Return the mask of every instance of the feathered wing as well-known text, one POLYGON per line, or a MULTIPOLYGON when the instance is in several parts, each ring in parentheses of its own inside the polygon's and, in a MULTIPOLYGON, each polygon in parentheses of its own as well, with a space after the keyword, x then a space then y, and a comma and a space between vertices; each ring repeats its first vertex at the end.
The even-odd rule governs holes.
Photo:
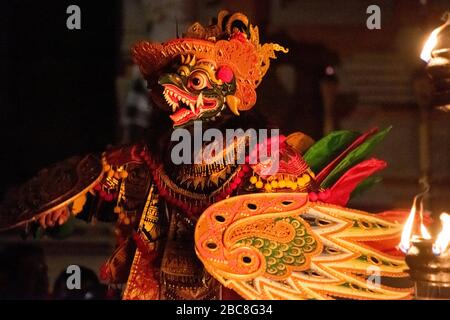
POLYGON ((389 242, 400 236, 401 225, 364 212, 336 206, 308 201, 308 194, 296 193, 268 193, 237 196, 214 204, 204 212, 197 223, 195 237, 197 254, 209 272, 225 286, 234 290, 246 299, 331 299, 338 298, 361 299, 410 299, 411 290, 385 286, 377 281, 382 277, 398 278, 406 276, 405 271, 407 267, 401 257, 389 255, 369 245, 375 242, 389 242))

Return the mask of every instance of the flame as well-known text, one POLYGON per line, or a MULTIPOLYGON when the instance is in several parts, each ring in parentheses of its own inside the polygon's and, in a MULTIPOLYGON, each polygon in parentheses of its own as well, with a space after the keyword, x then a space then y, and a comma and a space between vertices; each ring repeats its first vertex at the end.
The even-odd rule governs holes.
POLYGON ((427 239, 427 240, 431 239, 431 236, 427 229, 422 222, 421 225, 420 229, 422 238, 427 239))
POLYGON ((420 227, 421 237, 428 240, 432 238, 430 234, 425 226, 423 222, 423 216, 424 212, 423 201, 423 197, 420 202, 420 211, 419 215, 420 227))
POLYGON ((431 53, 434 48, 437 44, 437 37, 439 33, 442 30, 440 26, 439 28, 434 29, 433 31, 430 35, 425 43, 421 52, 420 57, 423 60, 428 63, 431 59, 431 53))
POLYGON ((447 213, 443 213, 440 215, 440 219, 442 224, 442 229, 440 233, 438 235, 433 245, 433 250, 434 254, 439 255, 446 251, 449 246, 450 242, 450 215, 447 213))
POLYGON ((404 226, 399 247, 399 249, 406 254, 411 246, 411 242, 412 238, 419 236, 414 233, 414 226, 416 218, 417 210, 417 201, 420 197, 420 209, 419 213, 420 231, 420 236, 425 239, 431 239, 431 236, 427 229, 423 223, 423 197, 426 191, 414 197, 414 201, 407 220, 404 226))
POLYGON ((447 21, 442 25, 432 31, 430 35, 426 41, 421 52, 420 57, 423 60, 428 63, 431 60, 432 56, 432 52, 438 42, 438 34, 445 28, 449 25, 450 25, 450 14, 446 13, 443 18, 447 21))
POLYGON ((410 213, 406 222, 401 236, 401 240, 399 246, 400 250, 406 254, 411 246, 411 240, 416 213, 416 207, 415 205, 416 199, 415 197, 414 202, 414 203, 411 209, 410 213))

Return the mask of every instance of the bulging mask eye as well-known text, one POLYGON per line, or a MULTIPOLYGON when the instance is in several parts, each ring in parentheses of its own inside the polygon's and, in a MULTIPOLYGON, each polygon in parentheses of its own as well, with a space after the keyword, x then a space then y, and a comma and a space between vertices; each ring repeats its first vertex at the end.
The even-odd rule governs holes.
POLYGON ((201 90, 205 88, 206 87, 211 88, 207 75, 203 72, 199 71, 195 71, 197 72, 194 72, 190 75, 188 83, 188 87, 193 89, 196 90, 201 90))

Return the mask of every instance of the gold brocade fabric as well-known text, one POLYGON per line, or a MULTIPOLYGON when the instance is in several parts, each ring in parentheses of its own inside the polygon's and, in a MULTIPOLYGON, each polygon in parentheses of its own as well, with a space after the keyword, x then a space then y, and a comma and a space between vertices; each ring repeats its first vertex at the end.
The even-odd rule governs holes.
POLYGON ((196 256, 193 242, 194 222, 186 217, 176 212, 172 212, 168 240, 164 250, 164 254, 161 266, 161 299, 168 300, 216 300, 220 299, 221 285, 211 276, 206 272, 202 264, 196 256))
POLYGON ((155 300, 159 298, 159 282, 157 278, 157 272, 154 268, 152 263, 153 261, 146 256, 137 248, 132 267, 130 271, 130 275, 128 280, 126 289, 123 295, 123 300, 155 300))
POLYGON ((215 300, 220 299, 221 285, 205 271, 203 266, 196 256, 194 248, 194 221, 172 209, 170 213, 170 223, 167 240, 165 242, 163 258, 161 263, 156 259, 159 241, 153 241, 158 235, 153 233, 158 222, 158 202, 159 197, 153 184, 150 188, 145 207, 144 207, 139 226, 138 233, 146 246, 144 250, 138 246, 136 251, 123 297, 126 300, 152 300, 156 299, 179 300, 215 300), (148 239, 145 235, 151 235, 154 239, 148 239))
POLYGON ((159 197, 155 190, 155 186, 151 185, 142 214, 137 234, 146 245, 145 249, 137 247, 136 251, 123 297, 124 300, 152 300, 159 299, 159 272, 154 260, 158 250, 157 245, 158 241, 154 241, 158 236, 158 205, 159 197))

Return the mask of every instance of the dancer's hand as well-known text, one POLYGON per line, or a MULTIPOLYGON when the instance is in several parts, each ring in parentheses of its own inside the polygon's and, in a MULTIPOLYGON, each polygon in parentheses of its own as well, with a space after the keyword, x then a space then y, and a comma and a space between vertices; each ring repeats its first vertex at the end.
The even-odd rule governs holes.
POLYGON ((38 220, 39 223, 42 228, 52 227, 61 225, 65 223, 68 219, 70 217, 70 213, 68 207, 64 207, 59 209, 58 209, 41 216, 38 220))

